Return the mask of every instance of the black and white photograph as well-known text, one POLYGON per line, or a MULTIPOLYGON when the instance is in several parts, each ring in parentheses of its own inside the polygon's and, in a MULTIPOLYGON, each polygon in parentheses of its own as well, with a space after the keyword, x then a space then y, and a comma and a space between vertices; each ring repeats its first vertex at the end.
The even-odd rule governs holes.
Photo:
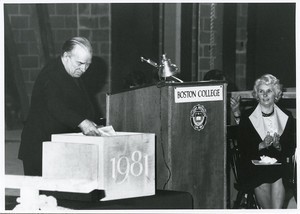
POLYGON ((1 112, 1 171, 0 212, 11 213, 215 213, 298 213, 297 194, 297 172, 299 156, 297 112, 299 104, 296 99, 299 40, 298 29, 299 4, 295 1, 111 1, 90 0, 84 1, 56 0, 24 1, 2 0, 0 4, 1 48, 1 86, 2 99, 1 112))

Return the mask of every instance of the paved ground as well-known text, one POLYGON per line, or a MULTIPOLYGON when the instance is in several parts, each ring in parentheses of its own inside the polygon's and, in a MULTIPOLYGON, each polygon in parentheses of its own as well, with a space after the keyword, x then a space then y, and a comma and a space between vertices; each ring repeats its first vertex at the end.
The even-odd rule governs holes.
MULTIPOLYGON (((18 159, 17 158, 20 142, 20 138, 21 130, 14 130, 10 131, 5 131, 5 174, 22 175, 23 175, 23 167, 22 162, 18 159)), ((20 193, 18 189, 6 189, 5 192, 6 195, 13 195, 13 196, 17 195, 17 197, 20 193)))
POLYGON ((5 134, 5 142, 6 140, 5 147, 5 172, 6 174, 23 175, 23 167, 22 163, 18 158, 17 160, 18 151, 20 143, 20 136, 21 130, 15 130, 13 131, 6 131, 5 134))

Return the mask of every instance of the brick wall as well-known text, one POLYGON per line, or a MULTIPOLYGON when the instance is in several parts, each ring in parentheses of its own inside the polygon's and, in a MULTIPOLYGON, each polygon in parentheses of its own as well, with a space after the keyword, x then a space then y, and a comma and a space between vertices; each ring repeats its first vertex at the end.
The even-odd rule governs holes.
MULTIPOLYGON (((59 54, 61 45, 66 39, 77 35, 87 37, 92 43, 94 50, 94 55, 98 56, 104 59, 107 64, 108 70, 111 71, 111 44, 110 37, 111 29, 110 4, 69 4, 46 4, 49 15, 55 55, 59 54)), ((16 44, 18 56, 26 86, 27 93, 30 99, 33 84, 38 74, 45 63, 45 58, 42 51, 40 32, 35 4, 5 4, 4 8, 8 15, 16 44)), ((199 46, 193 50, 193 80, 202 80, 205 73, 211 69, 222 69, 222 35, 223 27, 222 22, 223 4, 215 4, 213 9, 212 4, 204 3, 200 3, 194 13, 193 39, 192 43, 199 46), (213 40, 211 34, 214 34, 213 40)), ((237 18, 236 65, 236 82, 239 90, 245 90, 247 33, 247 4, 238 4, 237 18)), ((109 75, 108 75, 103 89, 98 95, 99 104, 103 112, 105 112, 105 97, 110 88, 109 75)))
MULTIPOLYGON (((222 40, 223 22, 222 24, 223 8, 223 4, 206 4, 204 3, 199 5, 200 16, 199 31, 200 37, 198 61, 198 80, 202 80, 206 72, 212 69, 218 69, 222 70, 223 64, 222 59, 223 55, 222 48, 223 45, 222 40)), ((236 73, 235 80, 238 90, 245 90, 246 84, 246 65, 247 43, 247 20, 248 4, 237 4, 237 19, 236 42, 236 73)))
POLYGON ((35 78, 39 71, 41 66, 41 59, 40 54, 41 54, 38 36, 37 26, 36 20, 36 16, 33 5, 28 4, 18 5, 12 4, 4 5, 9 18, 12 31, 17 50, 18 58, 22 72, 27 92, 29 96, 30 96, 35 78))
MULTIPOLYGON (((107 64, 108 70, 110 67, 110 4, 46 4, 48 10, 53 41, 54 41, 54 53, 57 57, 60 53, 60 49, 64 41, 69 38, 75 36, 85 36, 91 41, 94 51, 94 55, 103 58, 107 64)), ((17 49, 18 57, 26 87, 27 94, 30 98, 34 82, 38 74, 45 63, 45 58, 42 51, 40 32, 36 8, 36 5, 32 4, 5 4, 4 8, 8 15, 17 49)), ((106 79, 106 85, 103 90, 103 92, 99 94, 99 102, 101 103, 101 107, 105 112, 105 95, 109 88, 108 81, 106 79)))
POLYGON ((222 4, 206 4, 204 3, 199 5, 200 17, 199 24, 199 49, 198 62, 199 66, 198 71, 198 80, 202 80, 206 72, 212 69, 222 69, 222 32, 223 28, 222 23, 222 8, 223 8, 222 4))

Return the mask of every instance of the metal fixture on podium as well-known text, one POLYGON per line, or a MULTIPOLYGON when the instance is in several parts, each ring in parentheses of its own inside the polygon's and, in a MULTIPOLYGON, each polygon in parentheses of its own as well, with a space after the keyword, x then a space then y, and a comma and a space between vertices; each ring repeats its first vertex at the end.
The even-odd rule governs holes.
POLYGON ((160 79, 164 79, 165 82, 168 77, 169 77, 174 79, 180 82, 184 82, 183 81, 176 77, 174 76, 179 73, 179 71, 178 67, 174 64, 171 63, 171 60, 166 57, 166 53, 161 56, 161 62, 159 65, 155 62, 149 59, 145 59, 144 57, 141 57, 141 61, 144 62, 144 61, 153 66, 157 68, 158 68, 158 74, 160 79))

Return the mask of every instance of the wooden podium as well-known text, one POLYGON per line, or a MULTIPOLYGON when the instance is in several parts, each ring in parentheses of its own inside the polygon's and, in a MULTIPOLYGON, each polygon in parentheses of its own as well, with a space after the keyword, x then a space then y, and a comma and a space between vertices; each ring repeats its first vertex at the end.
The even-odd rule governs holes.
POLYGON ((208 82, 172 83, 167 83, 140 88, 136 88, 115 94, 107 95, 107 125, 111 125, 118 131, 156 133, 156 182, 157 189, 164 189, 181 191, 185 191, 191 193, 193 197, 195 209, 203 208, 214 209, 221 209, 226 208, 226 105, 226 100, 227 84, 221 81, 208 82))

